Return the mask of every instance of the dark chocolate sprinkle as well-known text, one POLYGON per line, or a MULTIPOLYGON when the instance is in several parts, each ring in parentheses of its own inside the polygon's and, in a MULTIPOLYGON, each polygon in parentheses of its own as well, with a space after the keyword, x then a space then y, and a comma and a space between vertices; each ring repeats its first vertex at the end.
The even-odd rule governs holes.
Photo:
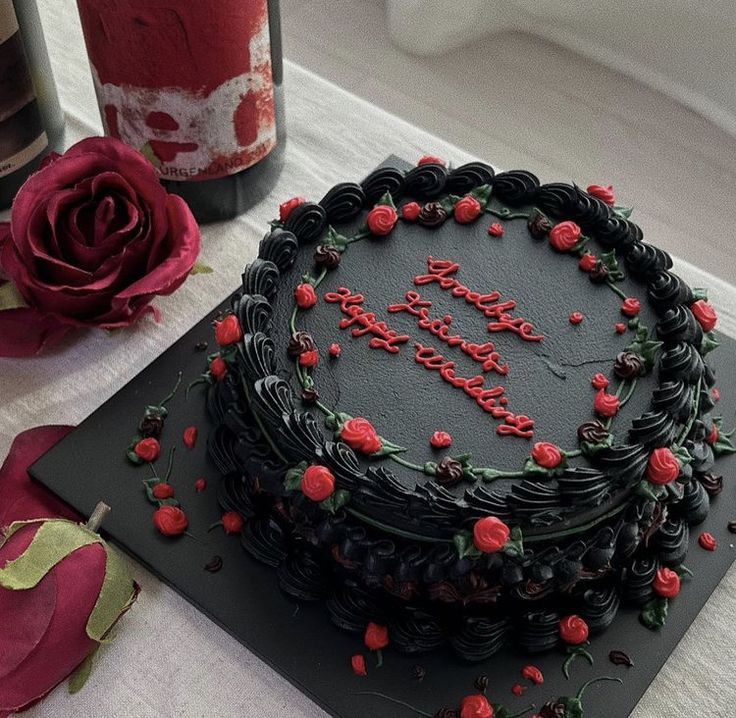
POLYGON ((736 521, 730 521, 728 524, 727 529, 728 527, 729 532, 734 533, 736 534, 736 521))
POLYGON ((204 567, 204 570, 213 573, 217 573, 222 569, 223 565, 223 559, 218 555, 214 555, 210 560, 204 567))
POLYGON ((489 684, 489 680, 487 675, 480 675, 475 678, 474 684, 474 688, 481 693, 486 693, 489 684))
POLYGON ((425 678, 426 674, 426 669, 423 665, 415 664, 412 669, 412 677, 415 681, 420 682, 425 678))
POLYGON ((201 341, 197 343, 196 343, 194 349, 195 347, 195 350, 200 352, 205 351, 208 347, 208 342, 206 341, 201 341))
POLYGON ((615 665, 620 666, 633 667, 633 662, 628 654, 623 651, 619 650, 612 650, 609 654, 609 661, 615 665))

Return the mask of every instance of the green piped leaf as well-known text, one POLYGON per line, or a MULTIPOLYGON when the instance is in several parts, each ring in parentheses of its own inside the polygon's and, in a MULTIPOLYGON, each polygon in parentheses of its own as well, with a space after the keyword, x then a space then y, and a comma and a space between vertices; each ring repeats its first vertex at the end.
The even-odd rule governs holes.
POLYGON ((693 458, 689 452, 684 446, 680 446, 675 448, 674 454, 681 466, 686 466, 693 462, 693 458))
POLYGON ((628 207, 616 205, 612 208, 618 215, 626 219, 630 217, 633 212, 633 207, 628 207))
POLYGON ((555 477, 563 474, 567 465, 567 459, 563 457, 562 463, 554 468, 548 468, 540 466, 533 458, 529 457, 525 463, 523 470, 525 475, 536 476, 543 476, 549 478, 555 477))
POLYGON ((666 491, 664 487, 655 485, 646 480, 642 480, 635 489, 635 493, 639 495, 654 501, 660 501, 666 491))
POLYGON ((581 442, 580 448, 584 456, 590 458, 594 457, 602 451, 612 446, 613 442, 613 435, 609 433, 603 441, 598 443, 588 442, 581 442))
POLYGON ((393 198, 390 192, 385 192, 383 196, 379 200, 375 206, 382 205, 387 205, 396 210, 396 206, 394 202, 393 198))
POLYGON ((450 194, 437 201, 449 215, 453 213, 455 204, 461 199, 459 196, 450 194))
POLYGON ((625 275, 620 269, 618 259, 615 250, 611 250, 610 252, 605 253, 600 256, 600 260, 604 266, 606 266, 609 271, 608 277, 610 282, 616 282, 622 280, 625 275))
POLYGON ((484 211, 491 197, 492 191, 492 187, 489 183, 478 187, 471 191, 470 195, 476 198, 479 202, 484 211))
POLYGON ((345 413, 335 412, 325 416, 325 423, 326 427, 334 431, 338 436, 345 422, 352 418, 351 416, 345 413))
POLYGON ((701 354, 705 355, 717 348, 720 344, 713 332, 709 332, 704 335, 700 348, 701 354))
POLYGON ((341 253, 345 251, 349 243, 348 239, 344 236, 340 234, 330 225, 328 228, 326 237, 323 242, 324 245, 335 247, 341 253))
POLYGON ((707 289, 703 288, 692 288, 692 293, 694 301, 703 300, 707 301, 708 297, 708 293, 707 289))
POLYGON ((626 350, 637 354, 643 359, 646 371, 649 372, 653 367, 656 361, 657 354, 662 345, 662 341, 653 340, 649 339, 649 332, 647 328, 643 326, 639 326, 636 331, 635 338, 626 348, 626 350))
POLYGON ((380 450, 369 455, 376 458, 405 452, 406 448, 402 447, 382 438, 381 436, 381 441, 382 445, 380 450))
POLYGON ((523 544, 523 536, 521 528, 516 526, 511 529, 509 539, 503 548, 503 552, 512 556, 523 556, 524 551, 523 544))
POLYGON ((668 611, 668 599, 660 597, 649 601, 643 608, 640 614, 640 620, 644 626, 651 630, 659 630, 665 625, 668 611))
POLYGON ((726 455, 736 453, 736 448, 733 443, 732 438, 734 431, 727 432, 723 431, 722 424, 722 417, 717 417, 713 420, 718 430, 718 438, 712 447, 713 451, 716 456, 726 455))
POLYGON ((474 544, 472 533, 468 531, 461 531, 453 536, 453 543, 457 550, 459 558, 478 558, 483 554, 474 544))
POLYGON ((291 468, 286 472, 284 480, 284 488, 288 491, 293 491, 300 490, 303 474, 307 467, 307 461, 303 461, 291 468))
POLYGON ((339 488, 334 494, 320 503, 320 507, 334 514, 341 508, 349 503, 351 496, 350 492, 339 488))

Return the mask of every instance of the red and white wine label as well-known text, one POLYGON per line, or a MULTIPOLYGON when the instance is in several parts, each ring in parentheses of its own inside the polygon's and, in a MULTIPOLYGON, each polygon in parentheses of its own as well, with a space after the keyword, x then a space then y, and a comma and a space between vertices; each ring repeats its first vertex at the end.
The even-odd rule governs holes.
POLYGON ((12 0, 0 0, 0 178, 10 174, 21 168, 44 151, 48 145, 48 139, 44 130, 30 71, 12 0))
POLYGON ((267 0, 78 0, 85 37, 106 132, 142 151, 156 166, 162 178, 171 180, 206 180, 237 173, 263 159, 277 145, 267 0))

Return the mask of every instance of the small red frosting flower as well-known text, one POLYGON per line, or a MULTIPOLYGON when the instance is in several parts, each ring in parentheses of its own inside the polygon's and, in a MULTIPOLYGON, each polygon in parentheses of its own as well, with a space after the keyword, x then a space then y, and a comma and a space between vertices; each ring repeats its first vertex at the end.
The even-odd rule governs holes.
POLYGON ((239 342, 243 337, 243 332, 237 317, 231 313, 220 321, 215 322, 215 336, 217 343, 221 346, 227 346, 239 342))
POLYGON ((609 385, 609 380, 603 373, 597 373, 592 377, 591 382, 592 386, 597 390, 606 389, 609 385))
POLYGON ((226 363, 222 357, 217 356, 210 362, 209 369, 211 375, 218 381, 222 379, 226 376, 228 369, 226 363))
POLYGON ((699 545, 705 550, 711 551, 715 551, 717 547, 717 542, 715 538, 710 532, 704 532, 700 534, 698 539, 699 545))
POLYGON ((488 231, 488 235, 495 237, 502 237, 505 232, 503 225, 499 223, 494 223, 489 226, 488 231))
POLYGON ((615 202, 615 195, 612 185, 605 186, 595 184, 588 186, 587 193, 601 200, 609 206, 614 206, 615 202))
POLYGON ((165 500, 174 497, 175 492, 173 487, 170 483, 162 482, 155 485, 152 490, 152 493, 155 498, 159 500, 165 500))
POLYGON ((241 533, 244 526, 244 521, 241 515, 235 511, 230 511, 223 514, 221 519, 224 532, 227 534, 237 534, 241 533))
POLYGON ((296 287, 294 294, 297 305, 300 309, 306 310, 311 308, 317 304, 317 296, 314 288, 309 282, 304 282, 296 287))
POLYGON ((493 718, 494 711, 492 706, 484 695, 478 694, 473 694, 463 698, 461 705, 460 718, 493 718))
POLYGON ((569 320, 572 325, 577 325, 581 324, 584 319, 583 313, 579 311, 575 311, 569 316, 569 320))
POLYGON ((564 221, 554 226, 549 234, 550 245, 559 252, 568 252, 577 244, 581 237, 582 233, 580 228, 575 222, 569 221, 564 221))
POLYGON ((711 430, 706 438, 706 442, 710 445, 715 445, 719 438, 720 434, 718 426, 714 423, 711 430))
POLYGON ((524 694, 527 689, 527 687, 519 683, 517 683, 512 686, 511 691, 514 695, 518 697, 524 694))
POLYGON ((303 352, 299 356, 299 362, 300 366, 307 368, 314 368, 318 364, 319 358, 319 353, 317 349, 303 352))
POLYGON ((454 217, 457 222, 462 224, 466 224, 471 222, 478 218, 482 212, 482 208, 480 203, 474 196, 468 195, 458 200, 454 207, 454 217))
POLYGON ((372 622, 367 625, 364 637, 365 646, 370 650, 377 651, 381 650, 389 645, 388 627, 372 622))
POLYGON ((680 470, 680 464, 677 458, 669 448, 665 447, 661 447, 654 450, 649 458, 646 473, 647 480, 656 485, 664 485, 673 481, 679 476, 680 470))
POLYGON ((446 167, 446 161, 438 156, 428 155, 424 155, 418 160, 417 165, 419 166, 427 164, 438 164, 446 167))
POLYGON ((365 657, 361 654, 356 654, 351 657, 351 666, 353 671, 355 675, 363 677, 367 675, 367 671, 365 657))
POLYGON ((382 442, 375 429, 371 423, 366 419, 362 417, 356 417, 346 421, 341 430, 340 437, 347 445, 356 450, 368 455, 378 452, 382 447, 382 442))
POLYGON ((294 197, 279 205, 279 218, 282 223, 286 221, 295 208, 305 203, 306 199, 302 197, 294 197))
POLYGON ((680 593, 681 585, 681 580, 678 574, 669 568, 664 567, 657 570, 652 586, 653 591, 658 595, 665 598, 674 598, 680 593))
POLYGON ((618 397, 613 394, 606 393, 605 389, 600 389, 596 395, 594 402, 594 410, 598 415, 606 418, 615 416, 618 412, 620 407, 620 401, 618 397))
POLYGON ((141 440, 134 446, 134 453, 141 459, 146 462, 153 462, 157 460, 160 455, 160 443, 155 437, 149 437, 141 440))
POLYGON ((165 536, 177 536, 183 534, 186 530, 188 526, 188 518, 182 509, 176 506, 167 505, 159 508, 153 513, 153 522, 156 529, 165 536))
POLYGON ((598 259, 594 254, 586 253, 581 257, 579 261, 578 266, 581 271, 587 272, 591 272, 595 269, 598 259))
POLYGON ((523 667, 522 672, 522 677, 536 685, 540 685, 544 683, 544 677, 542 671, 537 667, 530 664, 523 667))
POLYGON ((207 486, 207 479, 201 478, 195 482, 194 486, 196 493, 200 493, 206 490, 207 486))
POLYGON ((388 205, 376 205, 368 214, 366 220, 368 228, 373 235, 380 236, 386 236, 392 231, 398 220, 398 215, 395 209, 388 205))
POLYGON ((716 402, 720 401, 721 395, 719 389, 714 387, 711 392, 711 396, 712 396, 714 402, 716 402))
POLYGON ((621 308, 621 313, 628 317, 632 317, 636 316, 640 313, 641 309, 641 304, 639 299, 635 297, 627 297, 623 302, 621 308))
POLYGON ((537 464, 545 468, 552 469, 557 467, 563 462, 563 455, 561 449, 555 444, 548 442, 538 442, 534 444, 532 451, 532 457, 537 464))
POLYGON ((339 343, 332 343, 329 347, 329 353, 331 357, 336 358, 340 356, 341 352, 341 347, 339 343))
POLYGON ((614 325, 614 328, 617 334, 624 334, 627 330, 627 325, 624 323, 619 322, 614 325))
POLYGON ((321 502, 328 498, 334 493, 336 480, 333 474, 327 467, 319 465, 311 465, 304 471, 301 482, 301 489, 303 494, 308 498, 316 502, 321 502))
POLYGON ((477 549, 484 553, 494 553, 502 550, 508 541, 510 534, 510 529, 506 524, 496 517, 492 516, 488 516, 480 519, 475 523, 473 530, 473 542, 477 549))
POLYGON ((579 616, 575 615, 569 615, 561 619, 559 625, 559 633, 562 641, 570 645, 580 645, 587 641, 589 634, 589 628, 585 620, 579 616))
POLYGON ((706 300, 701 299, 694 302, 690 308, 692 312, 701 325, 705 332, 710 332, 716 326, 718 319, 716 312, 712 305, 706 300))
POLYGON ((432 435, 430 439, 430 445, 436 449, 447 448, 452 444, 453 440, 452 436, 448 432, 442 431, 435 431, 432 435))
POLYGON ((198 428, 195 426, 189 426, 184 430, 183 435, 183 442, 185 446, 189 449, 193 449, 196 444, 198 436, 198 428))
POLYGON ((409 202, 401 207, 401 215, 404 220, 413 222, 417 220, 421 211, 421 207, 419 203, 415 202, 409 202))

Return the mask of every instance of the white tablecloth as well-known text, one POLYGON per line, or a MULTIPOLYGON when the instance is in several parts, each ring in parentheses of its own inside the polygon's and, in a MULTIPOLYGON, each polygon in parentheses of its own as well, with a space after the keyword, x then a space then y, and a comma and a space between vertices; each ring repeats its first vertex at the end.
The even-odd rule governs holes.
MULTIPOLYGON (((5 455, 16 433, 39 424, 80 422, 236 288, 243 265, 255 255, 257 244, 279 201, 296 194, 317 198, 339 180, 359 180, 390 152, 413 160, 425 152, 442 155, 458 163, 470 158, 463 152, 353 96, 288 62, 286 72, 287 121, 289 136, 285 170, 272 195, 239 220, 205 227, 202 261, 215 268, 214 274, 193 276, 173 298, 156 302, 163 312, 163 324, 144 322, 134 329, 109 335, 95 330, 69 341, 49 355, 22 361, 0 360, 0 455, 5 455)), ((94 716, 144 718, 229 718, 324 718, 324 712, 218 627, 138 565, 133 569, 143 589, 136 607, 126 616, 117 639, 101 651, 96 670, 82 693, 70 698, 63 686, 28 714, 32 716, 94 716)), ((725 717, 736 703, 736 688, 731 667, 736 661, 736 570, 730 571, 634 712, 635 718, 659 718, 666 715, 725 717)), ((68 144, 101 130, 74 0, 41 0, 40 4, 49 47, 68 123, 68 144)), ((695 286, 707 286, 720 313, 722 329, 736 337, 736 289, 680 261, 675 269, 695 286)))

